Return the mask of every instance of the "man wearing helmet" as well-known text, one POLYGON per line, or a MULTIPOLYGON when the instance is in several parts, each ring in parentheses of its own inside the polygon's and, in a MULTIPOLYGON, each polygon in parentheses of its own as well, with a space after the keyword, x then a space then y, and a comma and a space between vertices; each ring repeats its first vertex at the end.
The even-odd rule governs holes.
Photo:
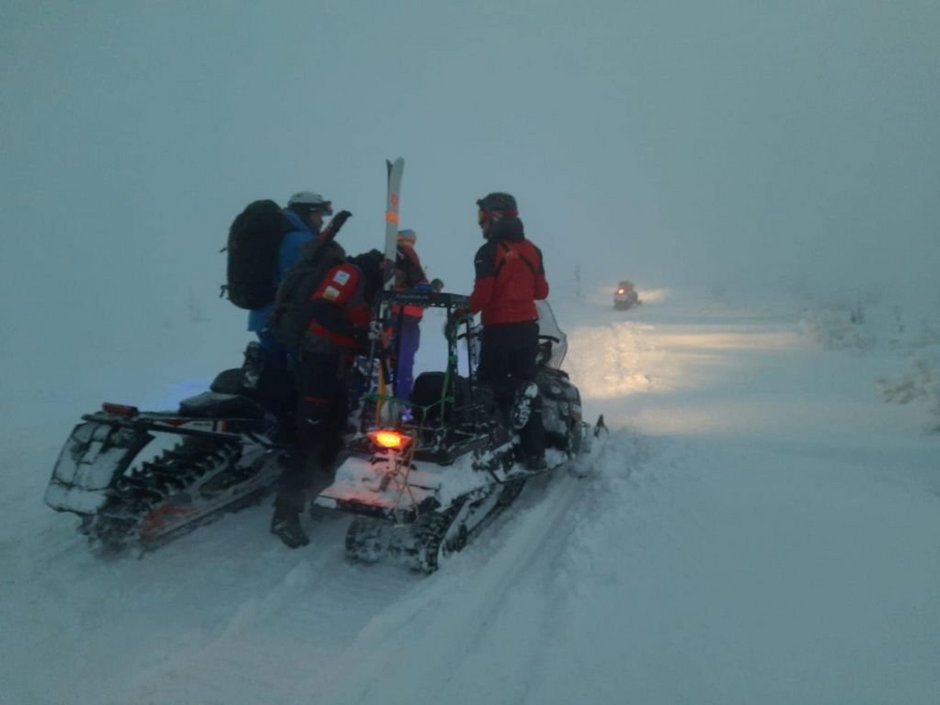
POLYGON ((541 251, 525 237, 515 198, 508 193, 494 192, 478 200, 478 223, 487 242, 477 252, 475 258, 475 283, 470 299, 470 312, 481 312, 483 329, 477 377, 479 381, 491 387, 498 407, 518 431, 527 469, 537 471, 546 467, 541 405, 535 381, 538 338, 538 316, 535 301, 548 297, 549 288, 545 275, 541 251))
MULTIPOLYGON (((280 285, 287 273, 297 262, 303 245, 315 239, 322 227, 324 215, 332 215, 333 211, 330 201, 326 200, 319 194, 309 191, 301 191, 291 196, 283 213, 294 228, 282 238, 278 254, 275 286, 280 285)), ((270 317, 274 309, 274 303, 249 311, 248 330, 256 333, 265 353, 265 366, 269 368, 283 369, 287 368, 287 350, 275 340, 270 328, 270 317)))

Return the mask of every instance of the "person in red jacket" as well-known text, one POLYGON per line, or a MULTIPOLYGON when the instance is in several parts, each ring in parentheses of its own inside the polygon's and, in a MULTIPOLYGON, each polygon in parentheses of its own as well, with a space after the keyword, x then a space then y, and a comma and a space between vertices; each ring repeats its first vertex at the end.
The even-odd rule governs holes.
POLYGON ((328 481, 342 446, 348 412, 347 378, 356 356, 367 348, 371 309, 377 292, 381 290, 383 253, 373 250, 330 268, 311 299, 311 318, 294 371, 298 395, 296 422, 296 448, 288 455, 280 479, 270 530, 289 547, 295 548, 308 544, 309 540, 300 521, 313 480, 328 481))
POLYGON ((541 251, 525 237, 515 198, 508 193, 494 192, 478 200, 478 223, 487 242, 477 251, 475 258, 475 283, 470 299, 470 312, 480 312, 483 328, 477 377, 480 382, 491 387, 498 407, 518 431, 527 470, 541 470, 546 467, 541 405, 535 380, 538 339, 538 316, 535 301, 548 297, 549 287, 545 275, 541 251))

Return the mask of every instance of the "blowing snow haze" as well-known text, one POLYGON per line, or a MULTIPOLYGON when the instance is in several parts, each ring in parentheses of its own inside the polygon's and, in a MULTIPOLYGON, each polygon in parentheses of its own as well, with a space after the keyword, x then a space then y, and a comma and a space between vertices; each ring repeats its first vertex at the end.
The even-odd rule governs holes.
MULTIPOLYGON (((255 1, 3 0, 0 8, 0 387, 0 703, 307 705, 450 703, 709 705, 917 705, 940 702, 939 516, 940 263, 940 2, 932 0, 797 0, 770 2, 669 0, 255 1), (531 238, 542 248, 558 322, 569 337, 565 369, 581 392, 586 420, 603 413, 610 431, 585 479, 563 474, 531 480, 514 505, 433 577, 344 559, 348 517, 310 517, 311 546, 291 552, 269 533, 271 505, 246 508, 137 560, 102 561, 89 551, 75 516, 54 513, 42 500, 69 429, 105 400, 164 410, 203 390, 218 371, 241 364, 247 315, 219 296, 228 226, 247 202, 311 189, 354 213, 339 237, 352 254, 380 246, 384 229, 385 158, 405 157, 401 214, 429 274, 468 293, 478 246, 475 199, 494 190, 514 193, 531 238), (615 312, 612 287, 623 278, 635 281, 644 305, 615 312), (880 293, 880 305, 847 309, 823 299, 880 293), (931 318, 908 311, 911 294, 931 318), (586 297, 572 297, 579 269, 586 297), (761 296, 782 294, 778 311, 761 296)), ((439 311, 425 315, 417 370, 438 370, 445 352, 439 311)))
POLYGON ((543 249, 555 291, 570 289, 576 264, 595 287, 629 276, 643 285, 749 287, 801 280, 836 288, 908 284, 936 295, 935 263, 940 260, 940 135, 937 131, 940 5, 930 0, 766 3, 728 2, 485 2, 465 3, 284 2, 195 6, 190 3, 42 3, 13 0, 0 9, 2 254, 5 344, 21 355, 44 329, 81 340, 102 316, 122 326, 101 326, 96 338, 143 335, 197 311, 240 327, 240 314, 215 296, 224 277, 224 257, 218 254, 233 216, 249 200, 313 188, 355 214, 342 235, 350 251, 369 249, 381 239, 385 157, 403 156, 407 162, 402 201, 403 226, 415 228, 427 269, 454 290, 470 289, 472 255, 480 242, 473 201, 490 190, 514 192, 529 233, 543 249))

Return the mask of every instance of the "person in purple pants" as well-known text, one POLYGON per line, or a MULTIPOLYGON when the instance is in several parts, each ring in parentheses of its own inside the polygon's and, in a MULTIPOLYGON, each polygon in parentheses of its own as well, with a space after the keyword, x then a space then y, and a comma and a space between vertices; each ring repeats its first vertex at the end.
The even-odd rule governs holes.
MULTIPOLYGON (((411 304, 401 305, 395 304, 392 308, 394 327, 396 359, 394 393, 397 399, 406 400, 410 398, 414 383, 413 372, 415 356, 420 344, 420 322, 423 315, 423 307, 411 304)), ((414 246, 416 239, 416 231, 409 229, 399 230, 397 241, 397 252, 394 287, 398 291, 431 289, 414 246)))

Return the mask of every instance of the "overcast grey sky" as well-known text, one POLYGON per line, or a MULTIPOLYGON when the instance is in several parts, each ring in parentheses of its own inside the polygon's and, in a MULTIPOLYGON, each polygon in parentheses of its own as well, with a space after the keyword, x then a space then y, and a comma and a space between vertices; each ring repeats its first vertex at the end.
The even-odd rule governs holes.
POLYGON ((550 279, 562 290, 578 265, 601 286, 626 276, 650 287, 750 283, 802 277, 863 286, 874 280, 912 279, 937 292, 936 264, 940 259, 940 4, 934 0, 738 2, 596 0, 575 4, 558 0, 447 2, 168 2, 6 0, 0 9, 0 215, 4 320, 14 337, 34 334, 21 305, 57 329, 79 330, 106 296, 108 316, 181 315, 189 291, 211 309, 225 270, 220 248, 233 215, 249 200, 266 196, 282 201, 301 187, 320 191, 355 214, 342 236, 351 251, 375 247, 381 239, 385 157, 406 157, 401 219, 419 232, 418 247, 430 271, 461 291, 472 284, 472 255, 479 243, 474 200, 492 189, 515 193, 530 235, 544 250, 550 279))

